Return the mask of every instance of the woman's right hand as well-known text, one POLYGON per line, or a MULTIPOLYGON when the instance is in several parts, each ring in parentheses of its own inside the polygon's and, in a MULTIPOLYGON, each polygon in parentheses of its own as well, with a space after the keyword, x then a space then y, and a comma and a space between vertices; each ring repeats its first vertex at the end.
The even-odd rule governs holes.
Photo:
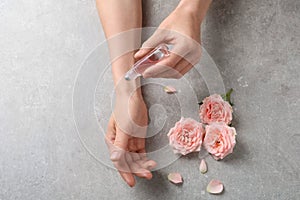
POLYGON ((140 59, 148 53, 154 48, 163 43, 173 45, 173 47, 170 51, 170 55, 166 58, 152 66, 146 69, 143 73, 143 78, 180 78, 190 70, 193 66, 199 62, 202 50, 200 43, 201 43, 200 37, 201 33, 200 27, 210 3, 211 3, 211 0, 181 0, 177 7, 159 26, 150 38, 144 42, 140 50, 135 55, 135 59, 140 59))

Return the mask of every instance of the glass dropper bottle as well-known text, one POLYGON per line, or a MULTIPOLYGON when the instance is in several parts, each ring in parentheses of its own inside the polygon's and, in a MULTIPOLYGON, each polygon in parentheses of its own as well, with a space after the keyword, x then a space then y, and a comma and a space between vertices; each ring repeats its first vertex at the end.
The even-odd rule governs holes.
POLYGON ((155 64, 160 61, 166 57, 168 57, 170 54, 168 45, 164 44, 161 44, 158 46, 153 50, 141 59, 136 62, 132 67, 125 75, 125 80, 130 81, 130 80, 134 80, 138 77, 143 75, 141 74, 149 67, 155 64))

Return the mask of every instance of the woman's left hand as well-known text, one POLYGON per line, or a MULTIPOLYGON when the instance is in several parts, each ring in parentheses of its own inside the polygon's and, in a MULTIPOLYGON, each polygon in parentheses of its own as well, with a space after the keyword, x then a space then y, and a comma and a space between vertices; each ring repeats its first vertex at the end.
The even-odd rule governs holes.
POLYGON ((110 157, 114 165, 125 182, 132 187, 135 185, 135 180, 133 175, 143 178, 150 179, 152 178, 152 174, 150 170, 156 166, 156 162, 152 160, 148 160, 146 156, 145 142, 148 120, 147 108, 142 97, 138 95, 127 96, 117 95, 115 108, 114 112, 110 118, 107 129, 106 137, 105 139, 110 153, 110 157))

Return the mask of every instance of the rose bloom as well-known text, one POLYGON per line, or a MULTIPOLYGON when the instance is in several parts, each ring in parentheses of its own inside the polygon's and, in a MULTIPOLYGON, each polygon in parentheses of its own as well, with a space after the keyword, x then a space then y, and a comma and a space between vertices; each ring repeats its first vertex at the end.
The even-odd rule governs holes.
POLYGON ((203 100, 203 103, 200 107, 199 114, 200 118, 203 123, 210 124, 214 122, 225 122, 226 124, 230 124, 232 119, 232 108, 230 104, 228 102, 224 101, 220 95, 215 94, 208 97, 203 100))
POLYGON ((200 151, 201 146, 204 134, 204 129, 201 123, 198 122, 193 119, 189 118, 184 118, 182 117, 169 132, 168 135, 169 139, 169 143, 173 148, 174 153, 185 155, 192 152, 200 151))
POLYGON ((231 127, 230 127, 224 123, 212 123, 214 124, 207 125, 205 129, 206 131, 204 139, 203 144, 207 151, 217 160, 222 159, 228 155, 229 154, 233 152, 233 149, 236 143, 235 136, 236 138, 236 132, 235 128, 231 127))

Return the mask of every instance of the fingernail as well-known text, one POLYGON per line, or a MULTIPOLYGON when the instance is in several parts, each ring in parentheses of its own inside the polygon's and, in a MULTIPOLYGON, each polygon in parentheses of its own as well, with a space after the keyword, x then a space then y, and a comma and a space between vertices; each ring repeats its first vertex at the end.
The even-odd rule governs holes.
POLYGON ((135 181, 127 180, 126 182, 130 187, 134 187, 135 185, 135 181))
POLYGON ((147 167, 148 169, 152 169, 156 167, 156 162, 151 162, 153 163, 149 163, 147 167))
POLYGON ((152 179, 152 174, 150 173, 146 173, 148 174, 143 174, 145 178, 149 180, 152 179))
POLYGON ((139 56, 141 51, 139 51, 135 53, 134 56, 134 57, 138 57, 139 56))
POLYGON ((126 183, 131 187, 134 187, 134 184, 130 183, 126 183))
POLYGON ((113 152, 110 157, 110 158, 112 161, 116 161, 119 160, 120 156, 119 152, 113 152))

